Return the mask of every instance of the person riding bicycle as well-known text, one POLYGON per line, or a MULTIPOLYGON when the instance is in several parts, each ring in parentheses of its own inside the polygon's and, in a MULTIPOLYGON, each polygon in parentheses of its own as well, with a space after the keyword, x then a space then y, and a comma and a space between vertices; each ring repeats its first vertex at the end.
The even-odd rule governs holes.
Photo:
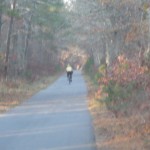
POLYGON ((67 75, 68 81, 70 79, 71 82, 72 80, 72 78, 73 70, 70 64, 68 64, 66 68, 67 75))

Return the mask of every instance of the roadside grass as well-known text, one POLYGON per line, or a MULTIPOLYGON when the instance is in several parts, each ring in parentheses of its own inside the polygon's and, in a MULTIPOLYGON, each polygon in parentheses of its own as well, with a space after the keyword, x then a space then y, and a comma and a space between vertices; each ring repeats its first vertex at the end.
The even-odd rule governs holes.
POLYGON ((20 104, 24 101, 29 98, 36 93, 42 89, 46 88, 46 87, 54 82, 60 75, 61 74, 59 74, 48 77, 41 77, 40 79, 33 82, 31 82, 24 80, 19 79, 14 81, 0 81, 0 113, 1 113, 5 112, 11 108, 16 106, 20 104))
POLYGON ((140 115, 133 116, 126 118, 127 117, 122 117, 116 118, 106 110, 104 111, 101 110, 101 113, 95 113, 94 116, 94 121, 96 133, 96 135, 98 150, 121 150, 119 149, 126 150, 148 150, 150 149, 149 145, 150 141, 149 142, 150 136, 150 127, 148 122, 146 123, 142 122, 140 115))
POLYGON ((94 126, 95 130, 96 142, 98 150, 149 150, 150 148, 150 112, 149 101, 149 97, 144 97, 145 94, 141 92, 142 93, 133 93, 128 105, 129 106, 131 106, 125 108, 128 113, 128 115, 124 114, 123 115, 120 113, 117 118, 116 116, 112 111, 107 108, 106 104, 99 100, 95 99, 95 90, 98 90, 95 86, 87 76, 85 76, 88 87, 89 93, 88 97, 89 99, 89 108, 92 114, 93 118, 94 126))

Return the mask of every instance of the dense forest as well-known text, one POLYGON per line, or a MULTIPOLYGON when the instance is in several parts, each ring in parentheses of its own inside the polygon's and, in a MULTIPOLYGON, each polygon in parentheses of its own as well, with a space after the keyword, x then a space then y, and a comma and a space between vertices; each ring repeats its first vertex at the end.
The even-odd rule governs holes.
POLYGON ((30 75, 32 71, 37 72, 54 71, 59 65, 61 56, 61 51, 72 49, 69 47, 75 47, 79 52, 84 50, 89 57, 93 59, 95 66, 98 66, 103 64, 108 67, 116 60, 117 56, 124 54, 128 57, 132 58, 136 55, 139 64, 142 65, 150 66, 149 61, 149 7, 149 2, 145 0, 127 1, 117 0, 113 1, 109 0, 85 1, 86 0, 78 1, 73 0, 71 1, 49 0, 37 1, 29 0, 17 1, 1 0, 0 13, 0 58, 1 64, 0 68, 1 76, 8 77, 6 76, 14 77, 24 75, 30 75))
POLYGON ((46 0, 40 1, 23 0, 23 1, 16 0, 12 1, 7 0, 1 0, 0 5, 0 63, 0 71, 1 77, 8 78, 15 78, 21 76, 26 76, 30 77, 34 74, 43 74, 47 72, 51 72, 52 73, 56 71, 55 69, 59 69, 59 56, 58 52, 62 45, 58 44, 59 40, 61 39, 60 32, 61 31, 69 26, 64 16, 63 6, 63 2, 55 0, 56 1, 50 1, 46 0))
MULTIPOLYGON (((150 136, 150 87, 150 0, 0 0, 0 77, 1 81, 0 84, 4 84, 3 81, 9 81, 21 79, 26 79, 30 81, 35 81, 40 77, 54 74, 64 69, 67 63, 71 63, 75 70, 79 66, 84 70, 85 74, 89 76, 91 81, 94 85, 94 89, 90 94, 91 99, 95 99, 92 102, 95 111, 95 104, 103 105, 113 114, 115 119, 121 117, 126 118, 119 123, 115 120, 110 119, 114 124, 117 122, 117 128, 121 130, 122 134, 119 134, 119 138, 124 140, 127 137, 134 143, 124 141, 128 147, 124 145, 117 149, 131 150, 129 149, 144 150, 150 150, 150 136), (140 139, 141 145, 136 143, 140 139), (129 129, 124 131, 124 126, 129 129), (123 133, 128 136, 123 137, 123 133), (136 127, 131 125, 136 124, 136 127)), ((112 129, 110 139, 104 139, 107 141, 117 141, 116 136, 117 130, 112 129)), ((98 124, 98 128, 106 129, 98 124)), ((113 145, 110 149, 117 148, 113 145)), ((108 130, 110 131, 110 125, 108 130)))
POLYGON ((93 8, 88 10, 88 14, 87 19, 84 20, 87 25, 88 34, 86 34, 85 38, 80 44, 86 43, 89 58, 85 66, 85 71, 90 76, 95 86, 91 88, 89 97, 91 101, 90 106, 93 113, 96 130, 96 134, 98 146, 98 149, 102 150, 108 149, 121 150, 130 150, 134 149, 139 150, 146 150, 150 149, 150 109, 150 49, 149 45, 150 41, 150 2, 147 0, 99 0, 96 5, 95 1, 87 4, 87 8, 93 8))

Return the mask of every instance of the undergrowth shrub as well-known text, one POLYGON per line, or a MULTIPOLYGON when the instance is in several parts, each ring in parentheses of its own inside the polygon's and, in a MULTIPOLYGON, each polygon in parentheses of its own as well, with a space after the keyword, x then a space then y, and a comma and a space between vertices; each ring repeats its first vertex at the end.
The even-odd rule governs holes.
POLYGON ((95 66, 94 61, 92 57, 90 57, 87 61, 84 67, 84 70, 86 74, 90 77, 95 86, 98 86, 99 84, 99 79, 103 78, 104 76, 105 78, 106 72, 106 66, 105 65, 101 65, 98 67, 95 66))
POLYGON ((99 77, 99 75, 96 68, 94 64, 94 61, 92 57, 89 57, 84 67, 84 70, 86 74, 90 77, 93 83, 97 84, 97 81, 99 77))
MULTIPOLYGON (((108 94, 103 98, 103 102, 106 104, 107 108, 115 113, 116 116, 117 114, 117 112, 127 113, 126 111, 129 106, 132 103, 130 103, 132 100, 134 94, 133 94, 135 91, 136 85, 137 84, 133 82, 129 83, 128 83, 123 86, 117 83, 116 81, 110 80, 107 85, 106 84, 103 88, 103 92, 108 94)), ((137 92, 139 90, 137 89, 136 89, 137 92)))
POLYGON ((126 109, 133 105, 131 105, 137 98, 135 95, 140 92, 138 91, 143 91, 148 88, 149 84, 149 75, 146 74, 147 70, 147 68, 145 67, 139 67, 135 60, 128 60, 124 55, 120 55, 122 56, 119 56, 117 61, 112 67, 109 71, 107 76, 104 75, 106 74, 101 74, 101 78, 100 76, 98 80, 99 86, 99 87, 95 95, 95 99, 97 100, 105 103, 108 109, 109 109, 115 113, 122 112, 126 113, 128 109, 126 109))

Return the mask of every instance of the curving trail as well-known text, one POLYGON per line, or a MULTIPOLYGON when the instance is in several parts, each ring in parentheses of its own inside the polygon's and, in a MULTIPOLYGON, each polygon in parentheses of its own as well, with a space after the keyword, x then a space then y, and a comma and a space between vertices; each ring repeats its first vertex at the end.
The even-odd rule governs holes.
POLYGON ((0 150, 96 150, 94 134, 89 111, 88 110, 86 95, 87 95, 86 86, 84 81, 80 72, 74 72, 73 77, 73 81, 70 86, 65 75, 59 78, 54 84, 43 90, 38 93, 29 100, 20 106, 19 106, 0 116, 0 150))

